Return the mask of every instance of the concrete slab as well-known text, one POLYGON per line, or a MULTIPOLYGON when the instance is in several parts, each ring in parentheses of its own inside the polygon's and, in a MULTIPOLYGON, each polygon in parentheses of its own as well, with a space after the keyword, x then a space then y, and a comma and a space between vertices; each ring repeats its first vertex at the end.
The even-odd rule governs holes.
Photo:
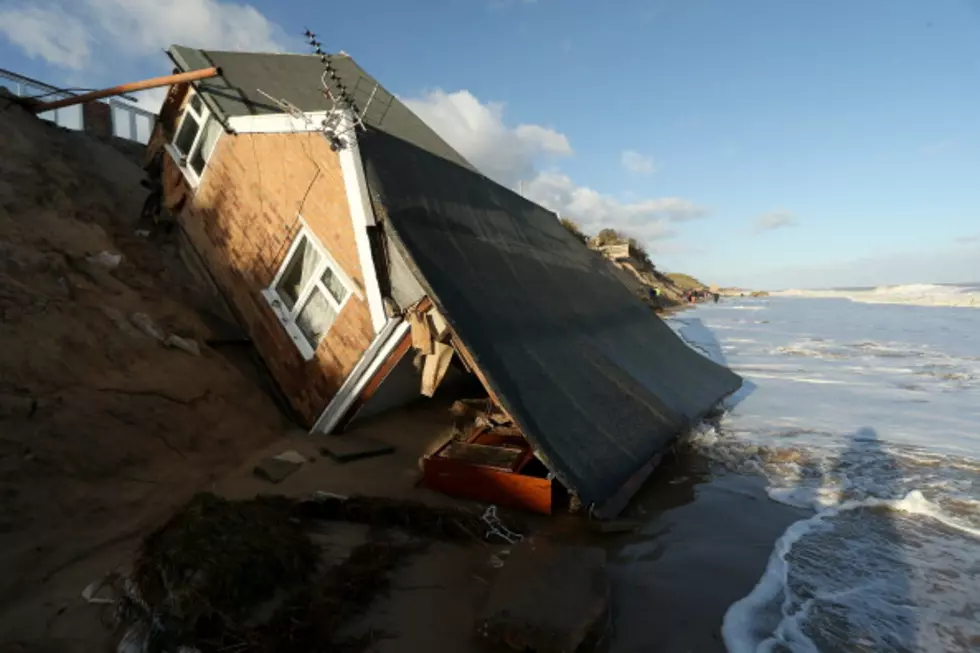
POLYGON ((278 484, 298 470, 302 467, 302 463, 299 463, 287 460, 283 460, 276 457, 271 457, 263 460, 256 465, 253 470, 254 475, 270 482, 278 484))
POLYGON ((273 457, 276 460, 300 464, 307 462, 307 458, 302 454, 295 450, 287 450, 273 457))
POLYGON ((610 588, 606 572, 606 553, 601 548, 557 545, 543 540, 529 539, 516 546, 506 561, 491 590, 486 603, 477 620, 477 632, 491 642, 508 646, 519 651, 531 650, 537 653, 574 653, 587 638, 605 626, 609 608, 610 588))

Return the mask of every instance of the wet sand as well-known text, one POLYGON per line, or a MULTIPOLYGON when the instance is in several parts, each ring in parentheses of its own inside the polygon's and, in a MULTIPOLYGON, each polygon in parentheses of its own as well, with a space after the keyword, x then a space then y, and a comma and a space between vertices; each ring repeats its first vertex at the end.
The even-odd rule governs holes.
POLYGON ((623 516, 643 520, 645 524, 637 533, 603 539, 608 550, 613 591, 614 628, 609 647, 611 653, 641 652, 693 652, 725 650, 720 631, 722 620, 730 605, 748 594, 762 575, 775 542, 790 524, 813 513, 771 502, 766 495, 761 480, 732 474, 712 478, 701 459, 687 453, 670 458, 635 498, 623 516))

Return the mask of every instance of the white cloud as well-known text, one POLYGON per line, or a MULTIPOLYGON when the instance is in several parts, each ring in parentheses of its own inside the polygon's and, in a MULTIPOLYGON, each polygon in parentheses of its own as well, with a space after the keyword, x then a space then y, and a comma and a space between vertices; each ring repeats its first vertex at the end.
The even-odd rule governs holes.
POLYGON ((437 89, 419 98, 402 98, 407 106, 434 129, 478 169, 498 182, 511 187, 534 174, 536 160, 545 157, 568 156, 573 153, 570 143, 565 135, 543 126, 526 124, 511 128, 503 122, 504 105, 500 103, 482 103, 467 90, 450 93, 437 89))
POLYGON ((216 50, 236 50, 279 51, 283 49, 284 34, 282 29, 249 4, 211 0, 171 0, 165 3, 158 0, 84 0, 91 18, 97 18, 104 34, 118 40, 118 46, 140 55, 157 55, 161 49, 173 43, 216 50))
POLYGON ((652 156, 642 154, 638 152, 630 150, 626 150, 621 153, 621 162, 624 168, 631 172, 639 174, 648 174, 656 172, 659 168, 655 163, 652 156))
POLYGON ((549 128, 530 124, 509 127, 504 120, 504 105, 500 103, 483 103, 467 90, 451 93, 437 89, 420 98, 402 98, 409 107, 484 174, 515 190, 519 183, 525 196, 547 208, 575 220, 590 234, 606 227, 621 229, 644 241, 664 239, 676 234, 672 223, 703 217, 708 211, 683 198, 670 197, 624 202, 587 187, 578 185, 568 176, 556 171, 539 172, 539 165, 574 153, 566 135, 549 128))
POLYGON ((135 106, 142 109, 158 113, 169 91, 169 87, 161 87, 129 94, 133 96, 137 99, 135 106))
POLYGON ((980 242, 980 234, 973 234, 971 235, 964 235, 957 238, 956 241, 963 244, 969 244, 976 243, 980 242))
POLYGON ((265 17, 254 7, 247 4, 214 0, 88 0, 43 0, 39 2, 24 1, 0 11, 0 33, 29 56, 43 59, 52 65, 73 70, 82 70, 112 62, 119 57, 152 57, 163 63, 161 50, 173 43, 212 49, 274 51, 283 50, 284 31, 265 17), (99 52, 98 60, 93 59, 93 51, 99 52))
POLYGON ((646 242, 672 237, 676 232, 671 223, 698 218, 708 214, 705 209, 685 199, 673 197, 658 198, 634 202, 622 202, 587 187, 577 185, 567 176, 559 172, 551 171, 542 173, 524 185, 524 194, 530 199, 566 217, 574 219, 586 231, 594 234, 600 229, 608 227, 620 229, 646 242))
POLYGON ((769 231, 798 225, 796 217, 792 212, 786 211, 774 211, 758 216, 754 222, 755 231, 760 232, 769 231))
POLYGON ((21 6, 16 6, 0 9, 0 34, 16 46, 22 49, 28 57, 42 59, 54 65, 74 70, 82 69, 86 64, 91 54, 90 46, 92 38, 89 32, 83 24, 70 14, 57 10, 53 6, 45 7, 26 3, 21 6))
POLYGON ((570 144, 566 136, 549 128, 542 127, 538 125, 530 125, 524 124, 518 126, 514 131, 518 138, 527 143, 546 153, 561 156, 570 156, 573 152, 570 144))

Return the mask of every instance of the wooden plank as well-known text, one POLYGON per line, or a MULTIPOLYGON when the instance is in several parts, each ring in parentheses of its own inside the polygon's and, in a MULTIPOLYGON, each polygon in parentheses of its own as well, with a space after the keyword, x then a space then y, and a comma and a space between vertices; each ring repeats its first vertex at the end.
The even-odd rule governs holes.
POLYGON ((427 355, 425 359, 422 373, 421 394, 428 397, 432 397, 445 375, 450 363, 454 350, 451 346, 441 343, 433 342, 434 353, 427 355))
POLYGON ((423 459, 423 482, 426 487, 452 496, 549 515, 553 509, 553 484, 550 480, 521 475, 488 467, 477 466, 436 456, 423 459))
POLYGON ((448 323, 439 311, 434 306, 426 314, 430 323, 432 333, 435 339, 441 342, 449 335, 449 327, 448 323))
POLYGON ((440 451, 439 456, 444 458, 472 464, 510 470, 523 458, 523 450, 518 448, 493 446, 455 441, 450 443, 440 451))
POLYGON ((407 319, 411 328, 412 342, 414 348, 424 354, 429 355, 434 353, 434 343, 432 333, 429 326, 429 323, 424 314, 412 311, 408 313, 407 319))

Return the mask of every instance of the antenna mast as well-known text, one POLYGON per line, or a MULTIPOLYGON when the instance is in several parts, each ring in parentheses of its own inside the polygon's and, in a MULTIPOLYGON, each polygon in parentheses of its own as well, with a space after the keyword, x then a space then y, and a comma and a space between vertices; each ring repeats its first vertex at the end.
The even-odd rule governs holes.
MULTIPOLYGON (((335 150, 342 149, 347 144, 340 137, 346 133, 359 127, 364 130, 364 117, 374 100, 380 84, 375 83, 363 108, 358 106, 353 93, 345 84, 334 64, 334 56, 325 52, 315 33, 307 29, 305 35, 314 53, 319 56, 324 69, 320 79, 324 97, 328 99, 330 104, 327 118, 324 122, 323 129, 335 150), (338 131, 341 111, 348 112, 352 124, 338 131)), ((356 91, 362 78, 359 78, 353 91, 356 91)))

